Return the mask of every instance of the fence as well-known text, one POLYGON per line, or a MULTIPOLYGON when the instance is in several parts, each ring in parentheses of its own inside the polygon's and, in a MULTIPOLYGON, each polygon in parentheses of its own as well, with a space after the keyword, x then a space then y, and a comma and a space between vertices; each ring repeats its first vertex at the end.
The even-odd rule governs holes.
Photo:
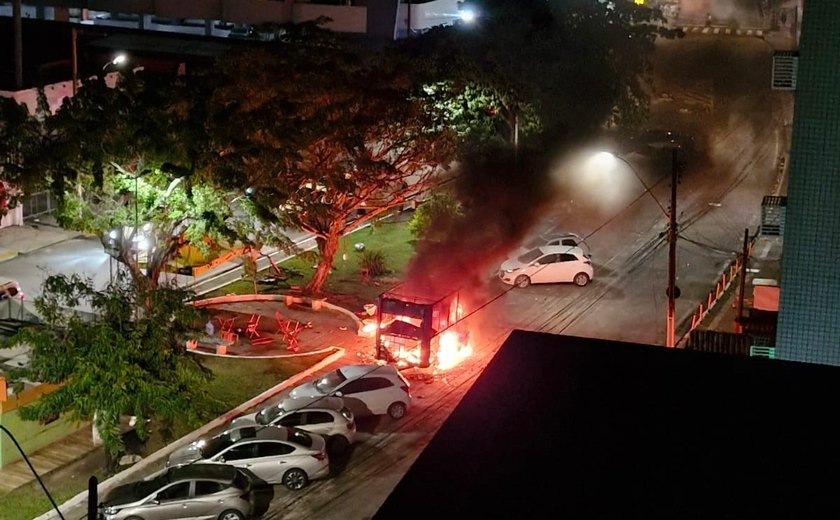
POLYGON ((23 218, 26 219, 31 218, 50 213, 55 209, 51 199, 51 195, 49 191, 42 191, 38 192, 35 192, 24 198, 23 203, 23 218))
MULTIPOLYGON (((706 299, 700 303, 698 308, 691 317, 691 324, 688 333, 690 333, 698 327, 708 313, 723 296, 734 280, 739 276, 743 266, 744 259, 740 253, 728 266, 721 274, 714 287, 707 295, 706 299)), ((751 256, 753 245, 755 241, 756 235, 752 235, 748 243, 746 259, 751 256)))

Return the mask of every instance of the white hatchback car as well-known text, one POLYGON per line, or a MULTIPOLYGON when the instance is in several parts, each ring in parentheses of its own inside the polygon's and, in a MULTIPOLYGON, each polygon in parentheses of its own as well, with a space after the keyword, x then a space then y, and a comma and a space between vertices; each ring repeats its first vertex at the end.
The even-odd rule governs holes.
POLYGON ((341 454, 356 440, 356 426, 353 413, 345 404, 342 398, 329 396, 286 398, 278 403, 267 406, 257 412, 244 415, 235 419, 231 423, 232 427, 248 425, 273 425, 295 427, 324 436, 327 440, 328 450, 331 456, 341 454))
POLYGON ((564 246, 551 246, 532 249, 519 257, 509 259, 502 263, 499 274, 501 280, 505 283, 521 287, 526 287, 532 284, 543 283, 566 283, 571 282, 579 286, 586 286, 594 276, 592 263, 581 248, 564 246))
POLYGON ((270 484, 282 484, 291 490, 300 490, 313 480, 329 476, 329 461, 326 449, 326 440, 320 435, 295 428, 276 426, 241 426, 229 429, 212 437, 198 440, 173 452, 167 462, 167 467, 176 467, 200 461, 230 464, 234 466, 247 469, 261 479, 270 484))
POLYGON ((289 394, 291 398, 334 396, 341 397, 356 417, 387 414, 394 419, 400 419, 406 414, 411 404, 410 383, 393 365, 362 364, 343 366, 316 379, 295 387, 289 394))

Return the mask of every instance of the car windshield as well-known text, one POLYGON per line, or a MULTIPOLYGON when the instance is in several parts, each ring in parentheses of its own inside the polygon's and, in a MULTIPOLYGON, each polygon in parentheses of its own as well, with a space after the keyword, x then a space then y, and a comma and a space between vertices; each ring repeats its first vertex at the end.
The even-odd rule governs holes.
POLYGON ((278 405, 267 407, 262 410, 257 414, 256 419, 256 423, 263 425, 268 425, 283 413, 286 411, 279 403, 278 405))
POLYGON ((157 491, 171 482, 170 476, 168 472, 166 472, 150 480, 142 480, 135 483, 133 487, 133 496, 140 498, 145 497, 157 491))
POLYGON ((307 433, 305 431, 294 428, 295 429, 290 429, 288 439, 290 441, 301 445, 308 448, 312 447, 312 437, 307 433))
POLYGON ((525 264, 529 264, 543 255, 542 251, 538 248, 529 251, 525 253, 517 258, 518 262, 525 264))
POLYGON ((348 379, 342 374, 340 370, 336 370, 331 372, 320 379, 314 385, 318 392, 322 394, 329 394, 348 379))
POLYGON ((203 458, 211 458, 235 443, 239 439, 247 437, 253 437, 255 432, 255 428, 243 428, 225 432, 204 442, 199 441, 198 446, 203 458))
POLYGON ((226 437, 220 437, 211 439, 199 447, 203 458, 211 458, 233 444, 233 441, 226 437))

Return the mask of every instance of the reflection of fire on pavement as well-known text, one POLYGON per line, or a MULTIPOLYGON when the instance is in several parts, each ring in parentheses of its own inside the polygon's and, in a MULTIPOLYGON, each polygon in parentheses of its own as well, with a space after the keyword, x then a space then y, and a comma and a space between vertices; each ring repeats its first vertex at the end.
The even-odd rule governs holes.
POLYGON ((443 295, 437 294, 427 288, 403 284, 380 295, 377 301, 374 319, 365 319, 362 332, 376 337, 376 358, 401 367, 432 367, 436 370, 447 370, 459 364, 472 353, 469 332, 458 323, 466 314, 461 296, 458 290, 443 295))

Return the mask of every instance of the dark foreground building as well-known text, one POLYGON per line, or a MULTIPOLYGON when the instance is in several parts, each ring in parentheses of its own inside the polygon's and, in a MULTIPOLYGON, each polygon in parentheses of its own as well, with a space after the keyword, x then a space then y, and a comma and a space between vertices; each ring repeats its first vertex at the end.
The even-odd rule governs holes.
POLYGON ((622 519, 626 518, 701 519, 837 518, 840 514, 840 500, 834 476, 840 466, 840 426, 833 416, 833 406, 840 392, 840 369, 829 366, 697 352, 515 330, 380 509, 373 520, 492 518, 622 519))

